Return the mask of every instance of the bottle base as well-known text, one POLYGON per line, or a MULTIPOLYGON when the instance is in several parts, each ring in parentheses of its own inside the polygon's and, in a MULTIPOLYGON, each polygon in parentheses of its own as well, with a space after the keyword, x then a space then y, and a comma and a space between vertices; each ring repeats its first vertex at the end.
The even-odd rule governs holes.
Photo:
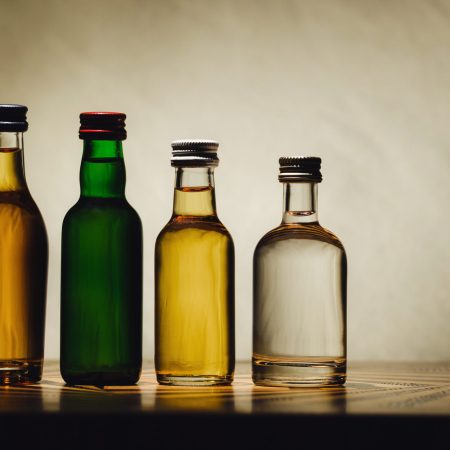
POLYGON ((203 376, 183 376, 165 375, 157 374, 157 379, 158 383, 162 385, 183 386, 217 386, 230 385, 233 380, 233 375, 219 376, 212 376, 207 375, 203 376))
POLYGON ((275 359, 253 358, 252 371, 253 382, 257 385, 264 386, 289 387, 317 387, 336 386, 343 385, 346 381, 346 360, 342 358, 317 358, 308 357, 303 359, 288 360, 284 358, 282 359, 275 359))
POLYGON ((42 360, 35 361, 23 360, 0 360, 0 385, 23 384, 36 383, 40 381, 42 377, 42 369, 43 365, 42 360))
POLYGON ((141 371, 139 370, 123 372, 99 372, 68 373, 63 370, 61 370, 62 376, 67 385, 85 385, 102 387, 105 386, 120 386, 135 385, 139 380, 141 371))

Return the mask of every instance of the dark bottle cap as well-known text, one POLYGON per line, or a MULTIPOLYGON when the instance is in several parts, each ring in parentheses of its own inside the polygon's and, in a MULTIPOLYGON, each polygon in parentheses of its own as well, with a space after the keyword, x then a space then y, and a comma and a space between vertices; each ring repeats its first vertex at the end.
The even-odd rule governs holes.
POLYGON ((172 153, 171 166, 178 167, 188 166, 192 167, 217 166, 219 162, 219 159, 217 155, 217 150, 219 146, 218 142, 210 140, 179 140, 172 142, 172 153))
POLYGON ((322 182, 322 175, 320 171, 321 167, 321 158, 308 156, 296 156, 294 157, 280 157, 279 162, 280 166, 279 181, 286 182, 322 182))
POLYGON ((80 121, 79 138, 86 140, 125 140, 127 136, 125 125, 126 114, 115 112, 85 112, 80 114, 80 121))
POLYGON ((0 104, 0 132, 25 132, 28 128, 28 123, 26 119, 26 116, 28 109, 26 106, 14 104, 0 104))

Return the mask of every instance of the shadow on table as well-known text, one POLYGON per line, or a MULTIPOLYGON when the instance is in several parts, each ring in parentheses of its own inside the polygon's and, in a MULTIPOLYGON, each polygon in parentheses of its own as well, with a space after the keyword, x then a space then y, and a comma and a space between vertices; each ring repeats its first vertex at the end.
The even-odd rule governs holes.
POLYGON ((252 413, 263 414, 345 414, 347 407, 347 387, 313 388, 304 387, 298 388, 271 388, 255 386, 252 391, 252 413))

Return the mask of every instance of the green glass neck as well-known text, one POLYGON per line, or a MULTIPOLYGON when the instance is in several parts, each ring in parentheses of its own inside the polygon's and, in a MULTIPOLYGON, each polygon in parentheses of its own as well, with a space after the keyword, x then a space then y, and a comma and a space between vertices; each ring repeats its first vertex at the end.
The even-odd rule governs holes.
POLYGON ((83 154, 80 172, 81 197, 110 198, 125 198, 125 185, 126 179, 122 148, 122 142, 114 140, 84 140, 83 154))

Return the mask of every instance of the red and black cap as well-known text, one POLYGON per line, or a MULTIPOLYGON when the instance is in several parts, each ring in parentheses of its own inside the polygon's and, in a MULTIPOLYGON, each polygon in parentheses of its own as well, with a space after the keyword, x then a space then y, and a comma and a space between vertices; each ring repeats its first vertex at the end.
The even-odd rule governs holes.
POLYGON ((86 140, 125 140, 127 136, 125 125, 126 114, 115 112, 85 112, 80 114, 80 121, 79 138, 86 140))
POLYGON ((26 116, 28 109, 25 105, 9 104, 0 104, 0 132, 25 132, 28 128, 28 123, 26 119, 26 116))

